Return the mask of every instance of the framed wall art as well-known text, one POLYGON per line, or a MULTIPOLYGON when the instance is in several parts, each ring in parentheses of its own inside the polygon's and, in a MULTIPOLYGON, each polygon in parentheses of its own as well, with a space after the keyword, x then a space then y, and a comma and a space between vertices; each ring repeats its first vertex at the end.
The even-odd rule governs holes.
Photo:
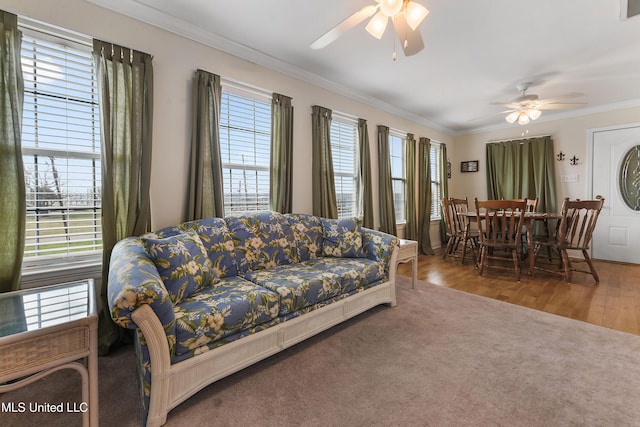
POLYGON ((461 172, 478 172, 478 165, 479 161, 478 160, 475 160, 471 161, 465 161, 461 162, 461 172))

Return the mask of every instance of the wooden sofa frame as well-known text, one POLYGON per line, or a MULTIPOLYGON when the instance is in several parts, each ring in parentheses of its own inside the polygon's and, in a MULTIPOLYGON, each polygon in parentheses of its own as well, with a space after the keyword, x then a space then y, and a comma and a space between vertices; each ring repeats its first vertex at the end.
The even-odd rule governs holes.
POLYGON ((147 342, 151 363, 151 393, 146 426, 162 426, 166 421, 168 412, 208 385, 300 342, 372 308, 381 304, 386 304, 392 307, 396 305, 395 281, 398 247, 394 247, 389 266, 389 280, 343 299, 224 345, 172 365, 166 333, 158 317, 148 304, 143 304, 132 313, 131 317, 141 330, 147 342))

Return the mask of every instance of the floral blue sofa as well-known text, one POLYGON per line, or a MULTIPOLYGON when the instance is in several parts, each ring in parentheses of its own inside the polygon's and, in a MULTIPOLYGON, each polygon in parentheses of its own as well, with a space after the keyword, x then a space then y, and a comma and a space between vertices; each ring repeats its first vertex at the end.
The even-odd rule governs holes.
POLYGON ((282 214, 271 212, 259 212, 189 222, 118 242, 112 252, 108 283, 108 300, 113 321, 126 328, 136 329, 136 350, 142 397, 148 426, 163 425, 169 411, 205 386, 301 341, 379 304, 396 305, 395 273, 398 239, 388 234, 360 227, 354 219, 338 221, 301 214, 282 214))

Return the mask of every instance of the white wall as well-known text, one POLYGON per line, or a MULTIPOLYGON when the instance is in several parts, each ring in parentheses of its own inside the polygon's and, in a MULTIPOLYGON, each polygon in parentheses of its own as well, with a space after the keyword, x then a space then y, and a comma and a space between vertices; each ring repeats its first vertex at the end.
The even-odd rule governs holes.
POLYGON ((590 165, 588 165, 587 140, 587 131, 591 129, 623 124, 640 122, 640 107, 634 107, 550 121, 542 121, 542 118, 525 126, 515 125, 503 129, 455 137, 452 149, 447 151, 452 164, 452 180, 450 181, 449 194, 456 197, 468 197, 471 205, 475 197, 482 199, 487 197, 486 184, 486 169, 485 144, 490 141, 522 138, 522 132, 528 131, 527 136, 551 135, 554 142, 555 155, 561 151, 567 155, 564 161, 555 161, 557 197, 557 207, 561 206, 562 200, 566 197, 583 199, 593 197, 588 192, 588 181, 590 165), (479 160, 479 173, 460 173, 460 161, 479 160), (560 175, 578 175, 578 182, 561 182, 560 175), (569 159, 575 155, 579 160, 579 164, 575 166, 570 165, 569 159))
MULTIPOLYGON (((228 78, 292 97, 294 108, 294 132, 293 209, 297 212, 312 213, 311 179, 311 106, 318 104, 328 108, 368 120, 374 177, 377 176, 377 149, 376 126, 380 124, 414 134, 417 138, 424 136, 445 143, 452 142, 450 137, 406 119, 392 115, 337 94, 290 77, 141 22, 112 12, 82 0, 49 1, 35 0, 3 0, 2 9, 100 39, 142 51, 153 55, 154 79, 154 110, 151 196, 152 204, 152 229, 178 223, 183 219, 187 190, 188 159, 190 138, 191 80, 194 70, 200 68, 228 78)), ((377 206, 377 182, 374 182, 374 206, 377 206)), ((377 211, 374 220, 379 224, 377 211)))
MULTIPOLYGON (((152 54, 154 58, 154 98, 153 151, 151 197, 152 201, 152 229, 177 223, 183 219, 186 195, 190 133, 190 108, 191 78, 195 69, 201 68, 228 78, 292 97, 295 110, 294 133, 294 211, 310 213, 312 209, 311 180, 311 106, 316 104, 368 120, 374 177, 377 176, 377 151, 376 125, 383 124, 399 130, 413 133, 417 139, 422 136, 447 144, 449 158, 452 163, 452 178, 449 182, 449 195, 486 198, 485 165, 485 143, 491 140, 501 140, 521 137, 521 132, 528 130, 530 136, 550 134, 553 138, 556 150, 580 158, 579 166, 570 166, 568 160, 556 163, 556 175, 579 174, 578 183, 561 183, 558 178, 558 203, 565 197, 587 198, 587 164, 586 141, 588 129, 639 121, 640 107, 565 119, 560 121, 544 121, 544 117, 526 127, 516 125, 503 129, 454 137, 446 135, 404 118, 395 116, 327 90, 323 89, 130 18, 125 17, 82 0, 45 1, 37 0, 4 0, 1 9, 152 54), (480 160, 479 173, 460 173, 460 160, 480 160)), ((374 182, 374 206, 378 205, 377 182, 374 182)), ((434 247, 439 239, 437 232, 432 232, 434 247)), ((379 223, 377 211, 374 222, 379 223)))

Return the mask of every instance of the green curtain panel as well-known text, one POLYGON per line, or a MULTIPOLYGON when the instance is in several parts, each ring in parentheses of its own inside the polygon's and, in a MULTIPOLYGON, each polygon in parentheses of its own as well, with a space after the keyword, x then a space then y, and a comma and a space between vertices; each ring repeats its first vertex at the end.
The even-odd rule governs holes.
POLYGON ((102 279, 100 295, 99 328, 99 354, 105 354, 124 337, 124 331, 111 320, 106 300, 108 269, 112 247, 120 240, 131 235, 140 235, 150 229, 150 202, 149 197, 152 139, 153 73, 150 55, 94 39, 93 53, 97 68, 99 96, 101 109, 102 175, 102 228, 103 242, 102 279))
POLYGON ((441 177, 440 175, 441 189, 441 194, 443 198, 449 198, 448 187, 448 171, 450 166, 448 161, 447 148, 446 144, 439 144, 441 168, 440 169, 441 177))
POLYGON ((373 186, 370 149, 367 122, 365 119, 358 119, 359 160, 359 189, 358 196, 361 200, 357 206, 361 206, 362 224, 364 227, 374 229, 373 192, 373 186))
POLYGON ((24 93, 24 85, 21 64, 21 48, 22 36, 17 27, 17 16, 0 10, 0 103, 0 127, 2 131, 0 142, 0 293, 20 289, 21 271, 25 244, 26 206, 25 182, 21 146, 21 127, 24 93))
POLYGON ((415 195, 416 187, 416 162, 416 142, 413 134, 409 133, 407 134, 406 149, 406 196, 405 200, 406 204, 406 219, 405 238, 412 240, 417 240, 418 234, 418 226, 416 214, 416 199, 415 195))
POLYGON ((538 210, 545 212, 557 212, 556 200, 555 169, 553 141, 550 136, 491 143, 486 145, 487 180, 487 193, 489 199, 533 198, 539 197, 538 210))
MULTIPOLYGON (((439 155, 440 165, 440 177, 439 177, 441 184, 441 198, 449 198, 448 191, 448 171, 450 166, 448 161, 446 144, 439 144, 440 156, 439 155)), ((440 222, 440 230, 441 242, 447 242, 446 230, 446 226, 444 218, 442 214, 440 222)))
POLYGON ((313 202, 313 214, 321 217, 337 219, 338 215, 335 187, 333 165, 331 150, 330 132, 332 117, 332 111, 320 106, 312 106, 312 180, 313 202))
POLYGON ((272 117, 271 148, 270 171, 270 206, 272 210, 282 213, 292 213, 293 189, 293 180, 292 176, 293 164, 293 117, 294 111, 291 98, 284 95, 274 93, 272 97, 272 117))
POLYGON ((431 191, 430 149, 431 148, 430 139, 422 137, 419 141, 418 156, 418 191, 419 195, 418 200, 418 229, 417 231, 418 235, 417 239, 420 253, 427 255, 434 255, 432 247, 430 235, 431 213, 432 196, 431 191))
POLYGON ((378 124, 378 150, 379 172, 379 192, 380 214, 380 231, 395 235, 397 235, 394 202, 394 198, 392 184, 390 157, 389 136, 389 127, 378 124))
POLYGON ((196 70, 193 80, 192 101, 192 132, 188 199, 186 220, 190 221, 204 218, 224 216, 224 201, 219 129, 221 101, 221 85, 219 76, 203 70, 196 70))

